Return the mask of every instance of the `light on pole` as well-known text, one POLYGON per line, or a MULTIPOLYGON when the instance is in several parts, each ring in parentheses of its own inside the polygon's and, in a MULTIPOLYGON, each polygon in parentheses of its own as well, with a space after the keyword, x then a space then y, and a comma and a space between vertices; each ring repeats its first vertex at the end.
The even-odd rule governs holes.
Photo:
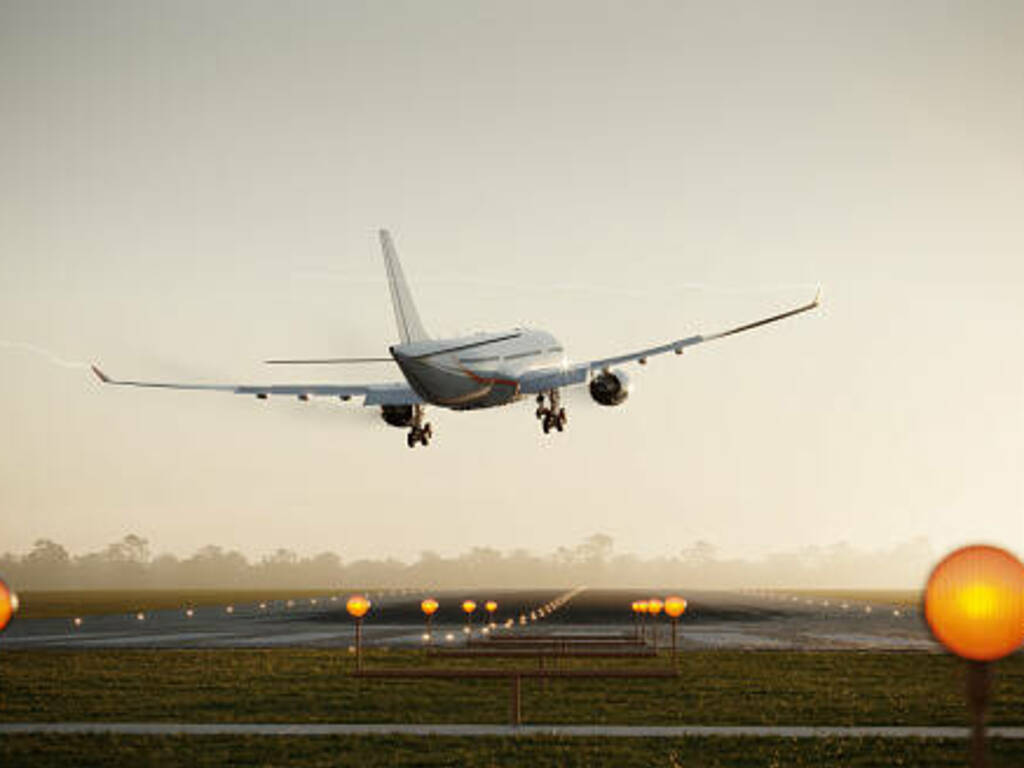
POLYGON ((432 642, 432 618, 438 609, 439 603, 434 598, 426 598, 421 603, 421 609, 425 616, 426 628, 426 640, 428 644, 432 642))
POLYGON ((679 617, 685 612, 687 606, 687 602, 684 598, 675 595, 666 597, 664 604, 665 613, 669 616, 672 626, 672 659, 675 663, 677 656, 677 626, 679 617))
POLYGON ((925 593, 925 615, 930 628, 937 640, 951 652, 967 660, 967 698, 972 722, 971 765, 986 766, 985 717, 991 689, 992 675, 991 663, 1015 651, 1024 641, 1024 564, 1006 550, 986 545, 974 545, 958 549, 942 560, 931 573, 925 593))
POLYGON ((363 618, 369 610, 371 603, 367 598, 361 595, 354 595, 349 598, 346 604, 346 610, 355 620, 356 670, 361 672, 362 666, 361 641, 361 627, 363 618))
POLYGON ((466 625, 465 629, 467 644, 468 645, 471 634, 471 617, 476 608, 476 603, 472 600, 465 600, 462 604, 462 608, 466 615, 466 625))
POLYGON ((654 650, 657 651, 657 645, 658 641, 657 634, 657 616, 661 613, 663 606, 663 602, 659 599, 655 598, 651 598, 647 601, 648 613, 651 617, 651 626, 654 650))

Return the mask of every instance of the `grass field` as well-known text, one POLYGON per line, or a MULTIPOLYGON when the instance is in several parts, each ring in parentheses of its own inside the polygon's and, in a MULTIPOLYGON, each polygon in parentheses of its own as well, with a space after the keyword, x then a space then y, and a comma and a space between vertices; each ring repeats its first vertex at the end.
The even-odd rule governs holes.
POLYGON ((223 589, 187 590, 90 590, 28 591, 19 593, 20 605, 18 619, 51 618, 158 611, 212 605, 256 603, 263 601, 310 598, 334 594, 336 590, 323 589, 269 590, 223 590, 223 589))
MULTIPOLYGON (((356 680, 347 675, 353 662, 346 652, 314 649, 7 651, 0 655, 0 720, 11 721, 116 720, 120 721, 506 723, 508 718, 509 682, 502 680, 356 680)), ((678 679, 645 680, 526 680, 523 684, 523 716, 526 723, 865 725, 959 725, 964 723, 963 664, 945 655, 916 652, 717 652, 690 652, 680 656, 678 679)), ((998 665, 990 722, 999 725, 1024 725, 1024 656, 1018 654, 998 665)), ((471 666, 475 660, 427 659, 415 651, 370 651, 367 666, 471 666)), ((624 665, 626 661, 568 660, 571 666, 624 665)), ((487 666, 516 666, 528 662, 487 660, 487 666)))
MULTIPOLYGON (((682 768, 776 766, 897 766, 962 767, 966 762, 966 745, 960 741, 853 739, 825 739, 806 741, 771 738, 607 739, 399 737, 285 737, 81 736, 17 735, 0 739, 0 765, 39 768, 50 766, 170 765, 204 766, 225 765, 382 766, 528 766, 538 768, 561 766, 593 766, 682 768)), ((990 746, 992 768, 1020 766, 1024 757, 1019 742, 993 740, 990 746)))

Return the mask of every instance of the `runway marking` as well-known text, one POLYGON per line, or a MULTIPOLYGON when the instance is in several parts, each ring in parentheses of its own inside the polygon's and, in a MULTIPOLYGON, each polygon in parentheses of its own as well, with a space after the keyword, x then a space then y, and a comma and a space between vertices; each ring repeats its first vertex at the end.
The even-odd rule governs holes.
POLYGON ((219 641, 214 645, 249 646, 291 644, 297 644, 316 641, 334 639, 345 639, 348 643, 353 637, 353 631, 350 627, 345 629, 326 632, 284 633, 273 635, 267 635, 243 637, 234 637, 228 640, 219 641))
POLYGON ((738 632, 706 632, 698 630, 688 630, 679 634, 680 638, 701 644, 717 647, 746 647, 769 648, 780 648, 788 646, 789 642, 769 637, 738 632))
POLYGON ((805 633, 804 635, 812 638, 828 640, 849 645, 855 645, 859 647, 867 647, 875 649, 895 648, 935 649, 940 648, 935 641, 923 638, 869 635, 849 633, 805 633))
POLYGON ((84 636, 80 639, 74 638, 71 645, 91 647, 98 646, 115 646, 146 645, 170 642, 184 642, 214 638, 220 638, 231 637, 233 633, 227 632, 183 632, 181 633, 167 633, 144 635, 136 635, 91 639, 84 636))
MULTIPOLYGON (((965 727, 933 726, 629 726, 603 725, 526 725, 520 726, 480 724, 339 724, 307 723, 207 723, 24 722, 20 723, 0 723, 0 734, 99 734, 140 735, 255 735, 278 736, 375 735, 455 736, 549 736, 591 738, 684 737, 774 737, 808 739, 827 738, 882 738, 967 739, 971 731, 965 727)), ((1024 740, 1024 727, 990 727, 987 732, 990 738, 1024 740)))

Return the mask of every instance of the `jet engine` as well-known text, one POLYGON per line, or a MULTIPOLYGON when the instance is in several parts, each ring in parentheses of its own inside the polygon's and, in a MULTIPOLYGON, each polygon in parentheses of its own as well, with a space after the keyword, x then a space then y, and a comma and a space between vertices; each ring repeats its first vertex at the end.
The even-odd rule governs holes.
POLYGON ((383 405, 381 412, 382 419, 388 424, 395 427, 407 427, 412 425, 414 418, 414 409, 412 405, 383 405))
POLYGON ((591 397, 598 403, 605 406, 616 406, 622 404, 628 397, 631 386, 628 375, 620 369, 611 371, 605 371, 591 380, 589 386, 591 397))

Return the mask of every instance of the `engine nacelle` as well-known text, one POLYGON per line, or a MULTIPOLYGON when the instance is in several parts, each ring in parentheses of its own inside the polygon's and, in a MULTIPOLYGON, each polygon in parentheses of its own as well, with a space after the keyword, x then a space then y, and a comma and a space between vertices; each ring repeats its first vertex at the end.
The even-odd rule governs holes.
POLYGON ((620 369, 604 372, 592 379, 589 385, 590 394, 594 401, 605 406, 616 406, 621 404, 628 398, 631 387, 629 378, 625 371, 620 369))
POLYGON ((383 405, 381 409, 381 415, 383 420, 388 424, 395 427, 407 427, 412 425, 414 418, 414 410, 412 405, 383 405))

